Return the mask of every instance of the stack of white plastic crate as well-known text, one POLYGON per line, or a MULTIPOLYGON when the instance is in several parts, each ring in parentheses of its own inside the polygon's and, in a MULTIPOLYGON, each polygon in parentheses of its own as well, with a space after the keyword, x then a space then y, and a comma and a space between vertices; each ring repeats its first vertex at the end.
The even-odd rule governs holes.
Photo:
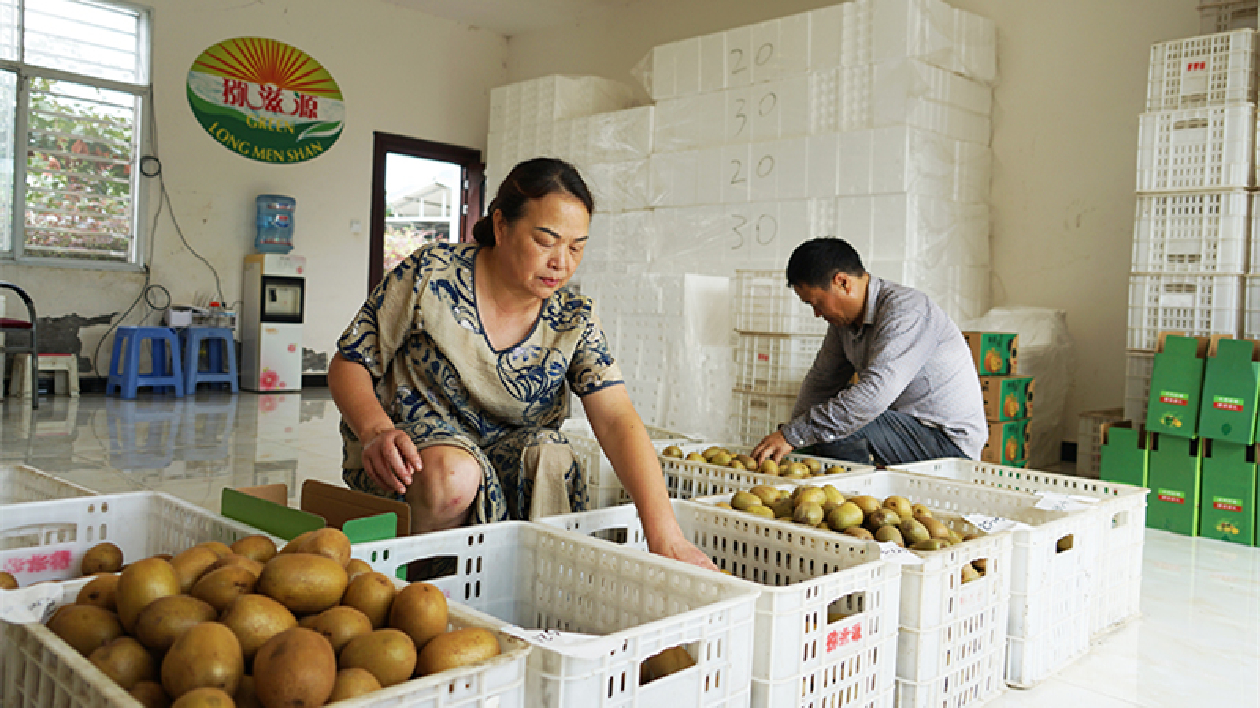
POLYGON ((1140 118, 1137 175, 1137 201, 1129 298, 1125 416, 1132 420, 1143 421, 1152 354, 1161 331, 1176 331, 1197 336, 1218 334, 1238 336, 1242 328, 1244 276, 1247 272, 1252 200, 1246 190, 1255 184, 1254 164, 1257 39, 1255 30, 1244 29, 1154 44, 1151 51, 1146 112, 1140 118))

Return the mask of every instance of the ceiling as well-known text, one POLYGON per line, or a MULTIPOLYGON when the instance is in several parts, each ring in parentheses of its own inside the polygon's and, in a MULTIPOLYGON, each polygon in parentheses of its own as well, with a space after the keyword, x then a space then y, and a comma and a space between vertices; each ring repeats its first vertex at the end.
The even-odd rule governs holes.
POLYGON ((640 0, 385 0, 386 2, 511 36, 565 23, 583 15, 613 7, 624 7, 640 0))

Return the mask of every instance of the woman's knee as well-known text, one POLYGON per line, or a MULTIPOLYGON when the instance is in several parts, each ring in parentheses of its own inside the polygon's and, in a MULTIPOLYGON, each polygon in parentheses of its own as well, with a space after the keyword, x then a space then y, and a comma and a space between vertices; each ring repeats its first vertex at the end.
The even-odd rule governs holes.
POLYGON ((435 524, 444 529, 463 524, 476 497, 483 476, 481 466, 476 457, 459 447, 443 445, 427 447, 419 452, 423 468, 414 476, 412 485, 408 489, 406 497, 417 513, 413 519, 413 530, 417 530, 417 522, 424 526, 435 524))

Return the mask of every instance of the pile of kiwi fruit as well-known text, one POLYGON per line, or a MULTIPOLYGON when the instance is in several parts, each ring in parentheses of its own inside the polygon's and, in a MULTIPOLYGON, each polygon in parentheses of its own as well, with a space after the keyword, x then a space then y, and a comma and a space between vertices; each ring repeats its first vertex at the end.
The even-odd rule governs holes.
POLYGON ((81 571, 93 578, 81 588, 74 603, 57 608, 46 626, 147 708, 311 707, 353 698, 410 680, 490 659, 501 652, 496 634, 484 628, 449 629, 446 597, 433 584, 415 583, 398 590, 391 579, 350 555, 350 541, 340 530, 327 528, 299 535, 280 550, 266 535, 247 536, 228 546, 219 542, 200 543, 174 556, 158 555, 124 565, 123 553, 114 543, 99 543, 82 556, 81 571))
POLYGON ((671 445, 662 449, 661 456, 699 462, 740 470, 747 470, 759 473, 791 479, 802 479, 827 475, 847 473, 848 469, 840 465, 833 465, 825 469, 819 460, 807 457, 794 460, 784 459, 781 463, 769 458, 759 463, 747 454, 736 454, 726 448, 712 445, 701 452, 684 453, 681 448, 675 445, 671 445))
MULTIPOLYGON (((742 511, 762 518, 783 520, 844 534, 858 539, 893 543, 900 547, 916 551, 938 551, 979 537, 976 533, 960 534, 936 518, 931 509, 922 504, 912 503, 904 497, 893 494, 882 501, 867 494, 847 497, 831 484, 823 486, 799 486, 790 491, 764 485, 755 486, 749 490, 735 492, 729 502, 718 502, 719 507, 742 511)), ((979 559, 963 566, 960 577, 964 583, 981 578, 987 571, 985 559, 979 559)))

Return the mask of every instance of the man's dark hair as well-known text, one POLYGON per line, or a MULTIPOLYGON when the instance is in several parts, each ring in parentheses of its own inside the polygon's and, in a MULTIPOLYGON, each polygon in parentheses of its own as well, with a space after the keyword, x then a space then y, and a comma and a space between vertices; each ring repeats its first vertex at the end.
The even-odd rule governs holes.
POLYGON ((829 237, 809 240, 803 243, 795 249, 789 260, 786 271, 787 282, 792 287, 803 286, 827 289, 836 273, 842 272, 848 275, 859 277, 866 273, 859 255, 851 245, 842 239, 829 237))
POLYGON ((554 193, 566 194, 577 198, 585 207, 588 214, 593 213, 595 208, 593 197, 577 169, 569 163, 553 158, 535 158, 517 164, 509 173, 499 187, 497 194, 491 202, 485 216, 474 224, 473 233, 476 242, 485 247, 493 247, 496 242, 493 223, 493 216, 496 210, 502 212, 506 224, 513 224, 523 216, 527 202, 543 198, 554 193))

